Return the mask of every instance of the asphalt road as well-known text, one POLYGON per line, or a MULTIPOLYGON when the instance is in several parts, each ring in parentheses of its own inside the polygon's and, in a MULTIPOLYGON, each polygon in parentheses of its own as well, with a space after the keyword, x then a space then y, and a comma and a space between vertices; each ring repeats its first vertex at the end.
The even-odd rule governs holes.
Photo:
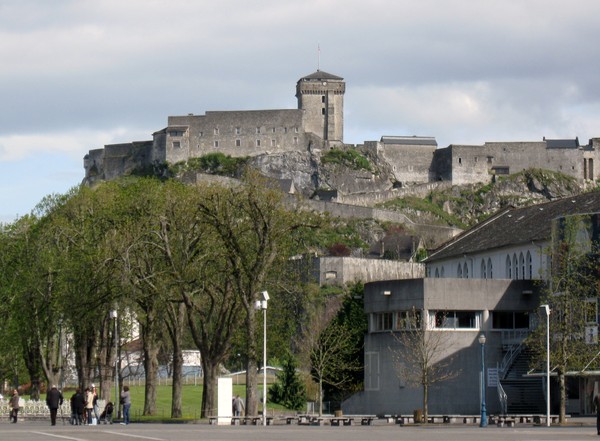
POLYGON ((562 427, 543 427, 521 424, 513 428, 490 426, 483 428, 473 425, 454 424, 450 425, 411 426, 386 425, 380 424, 372 426, 304 426, 292 425, 256 426, 214 426, 206 423, 192 424, 168 424, 134 423, 127 426, 120 425, 78 426, 62 425, 50 426, 49 422, 38 421, 13 424, 6 422, 0 423, 0 440, 13 441, 63 440, 82 441, 192 441, 203 440, 252 441, 257 440, 266 441, 275 440, 298 441, 399 441, 462 441, 481 440, 502 441, 521 440, 525 441, 558 440, 570 441, 600 439, 597 435, 593 419, 583 423, 562 427))

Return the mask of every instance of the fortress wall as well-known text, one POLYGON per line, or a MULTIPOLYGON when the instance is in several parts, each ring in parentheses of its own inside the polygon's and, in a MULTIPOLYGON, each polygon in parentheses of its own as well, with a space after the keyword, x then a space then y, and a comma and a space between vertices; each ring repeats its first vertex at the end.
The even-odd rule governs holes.
POLYGON ((152 151, 153 141, 143 141, 141 142, 136 142, 120 144, 106 145, 104 151, 104 179, 111 180, 130 173, 135 169, 143 167, 151 164, 152 151))
POLYGON ((452 187, 452 183, 447 181, 438 181, 415 185, 408 187, 370 193, 350 194, 338 194, 337 201, 339 203, 369 207, 394 199, 409 196, 424 198, 432 191, 438 191, 452 187))
POLYGON ((319 272, 319 281, 320 285, 327 285, 331 284, 342 285, 359 281, 366 283, 373 281, 407 279, 421 278, 425 277, 425 265, 420 263, 402 262, 393 260, 375 259, 369 259, 349 257, 322 257, 315 260, 315 264, 319 272))
POLYGON ((295 109, 287 110, 229 111, 206 112, 206 115, 171 116, 168 121, 169 127, 188 127, 187 132, 178 137, 171 136, 168 128, 165 140, 166 157, 169 162, 176 162, 217 152, 236 157, 245 156, 255 156, 261 154, 300 150, 304 149, 307 143, 302 121, 303 111, 295 109), (173 141, 180 141, 180 148, 173 147, 173 141), (219 146, 214 146, 217 141, 219 146), (240 145, 236 145, 238 140, 240 145))
POLYGON ((105 149, 103 148, 91 150, 84 158, 85 179, 95 181, 104 179, 104 157, 105 149))
POLYGON ((437 146, 429 145, 405 145, 383 144, 381 143, 379 148, 380 154, 391 166, 396 180, 404 184, 429 182, 433 164, 434 153, 437 146))
POLYGON ((472 146, 452 145, 448 147, 451 153, 452 181, 453 185, 459 185, 477 183, 486 183, 490 181, 492 177, 489 170, 493 164, 488 161, 488 153, 480 146, 472 146))

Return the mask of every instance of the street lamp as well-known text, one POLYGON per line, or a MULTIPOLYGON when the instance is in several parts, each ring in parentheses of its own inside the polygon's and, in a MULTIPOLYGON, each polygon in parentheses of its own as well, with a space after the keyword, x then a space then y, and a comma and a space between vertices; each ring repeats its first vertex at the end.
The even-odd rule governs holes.
POLYGON ((266 408, 267 398, 267 354, 266 350, 267 346, 267 316, 266 316, 268 301, 270 299, 269 295, 267 291, 262 291, 261 294, 262 300, 257 300, 255 303, 255 309, 259 310, 263 309, 263 321, 264 325, 263 342, 263 425, 266 426, 267 422, 266 408))
POLYGON ((115 351, 115 356, 114 360, 115 366, 114 365, 115 379, 115 397, 114 401, 115 411, 115 415, 119 416, 119 402, 120 404, 119 395, 119 388, 118 384, 119 380, 118 375, 118 345, 117 324, 117 320, 118 314, 116 309, 110 311, 110 318, 114 320, 114 329, 115 351))
POLYGON ((544 311, 546 315, 546 405, 547 417, 546 424, 549 428, 550 424, 550 338, 549 325, 550 327, 549 319, 551 310, 548 304, 545 304, 540 306, 544 311))
POLYGON ((485 362, 485 348, 486 338, 484 334, 481 334, 478 338, 481 348, 481 408, 480 427, 487 427, 488 423, 487 421, 486 406, 486 401, 485 362))

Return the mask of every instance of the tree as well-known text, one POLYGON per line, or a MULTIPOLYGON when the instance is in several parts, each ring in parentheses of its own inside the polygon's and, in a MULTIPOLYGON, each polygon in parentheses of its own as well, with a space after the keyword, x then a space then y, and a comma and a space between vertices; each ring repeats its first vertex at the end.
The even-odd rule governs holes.
POLYGON ((298 410, 302 409, 306 403, 306 394, 305 387, 297 371, 295 361, 292 355, 288 353, 282 363, 282 371, 277 374, 277 380, 269 389, 268 393, 270 402, 278 403, 289 409, 298 410))
POLYGON ((301 223, 290 209, 284 206, 282 193, 271 184, 255 172, 247 170, 241 185, 211 193, 199 203, 200 215, 218 238, 218 245, 215 249, 222 249, 223 257, 227 262, 227 284, 238 297, 244 312, 243 317, 246 342, 246 412, 250 415, 257 414, 257 379, 259 352, 258 340, 258 311, 253 307, 260 293, 276 283, 287 262, 293 232, 301 223))
MULTIPOLYGON (((591 242, 586 233, 585 216, 568 216, 559 221, 555 230, 558 235, 553 238, 553 246, 550 252, 552 263, 551 273, 542 288, 542 302, 549 305, 551 313, 549 317, 550 327, 550 368, 557 374, 559 391, 559 424, 566 422, 566 404, 567 398, 565 376, 568 371, 582 371, 592 363, 599 353, 600 347, 597 338, 590 338, 588 333, 593 328, 597 328, 597 300, 600 295, 600 255, 598 243, 591 242)), ((537 368, 544 366, 545 371, 546 349, 546 316, 539 320, 540 324, 529 337, 526 343, 533 353, 532 367, 537 368)))
POLYGON ((346 325, 335 320, 342 300, 340 296, 323 300, 320 304, 314 305, 315 309, 303 327, 299 343, 304 364, 310 370, 312 378, 318 384, 318 391, 319 415, 322 415, 323 409, 324 384, 338 388, 343 388, 352 382, 352 372, 362 369, 362 359, 353 358, 355 344, 352 338, 352 330, 346 325))
POLYGON ((453 356, 441 360, 441 354, 447 353, 449 342, 449 334, 445 332, 433 331, 428 329, 426 320, 422 316, 422 312, 414 309, 410 311, 406 311, 403 317, 402 329, 392 334, 397 346, 390 349, 398 377, 410 385, 422 387, 423 397, 423 411, 424 421, 428 422, 428 404, 429 390, 434 384, 455 378, 460 374, 460 370, 452 369, 453 356))

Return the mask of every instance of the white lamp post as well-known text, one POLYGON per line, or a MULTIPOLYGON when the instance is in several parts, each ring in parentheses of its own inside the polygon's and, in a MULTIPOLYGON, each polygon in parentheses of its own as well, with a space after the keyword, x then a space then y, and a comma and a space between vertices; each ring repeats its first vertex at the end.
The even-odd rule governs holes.
POLYGON ((114 320, 114 328, 115 350, 115 370, 114 368, 115 376, 115 396, 114 401, 115 411, 115 415, 118 416, 120 399, 119 401, 119 388, 118 384, 119 380, 118 375, 118 350, 117 319, 118 315, 117 310, 110 310, 110 318, 114 320))
POLYGON ((262 300, 257 300, 255 303, 255 309, 259 310, 263 309, 263 320, 264 324, 263 337, 263 425, 267 425, 267 416, 266 414, 267 410, 266 406, 267 400, 267 354, 266 350, 267 346, 267 318, 266 311, 267 313, 268 300, 270 299, 269 295, 267 291, 262 291, 261 294, 262 300))
POLYGON ((486 397, 485 366, 485 349, 486 338, 484 334, 480 334, 478 338, 481 348, 481 406, 480 427, 487 427, 488 423, 487 421, 486 402, 486 397))
POLYGON ((550 335, 549 328, 550 324, 549 319, 551 310, 548 304, 545 304, 540 306, 544 311, 546 315, 546 409, 547 417, 546 424, 549 428, 550 424, 550 335))

